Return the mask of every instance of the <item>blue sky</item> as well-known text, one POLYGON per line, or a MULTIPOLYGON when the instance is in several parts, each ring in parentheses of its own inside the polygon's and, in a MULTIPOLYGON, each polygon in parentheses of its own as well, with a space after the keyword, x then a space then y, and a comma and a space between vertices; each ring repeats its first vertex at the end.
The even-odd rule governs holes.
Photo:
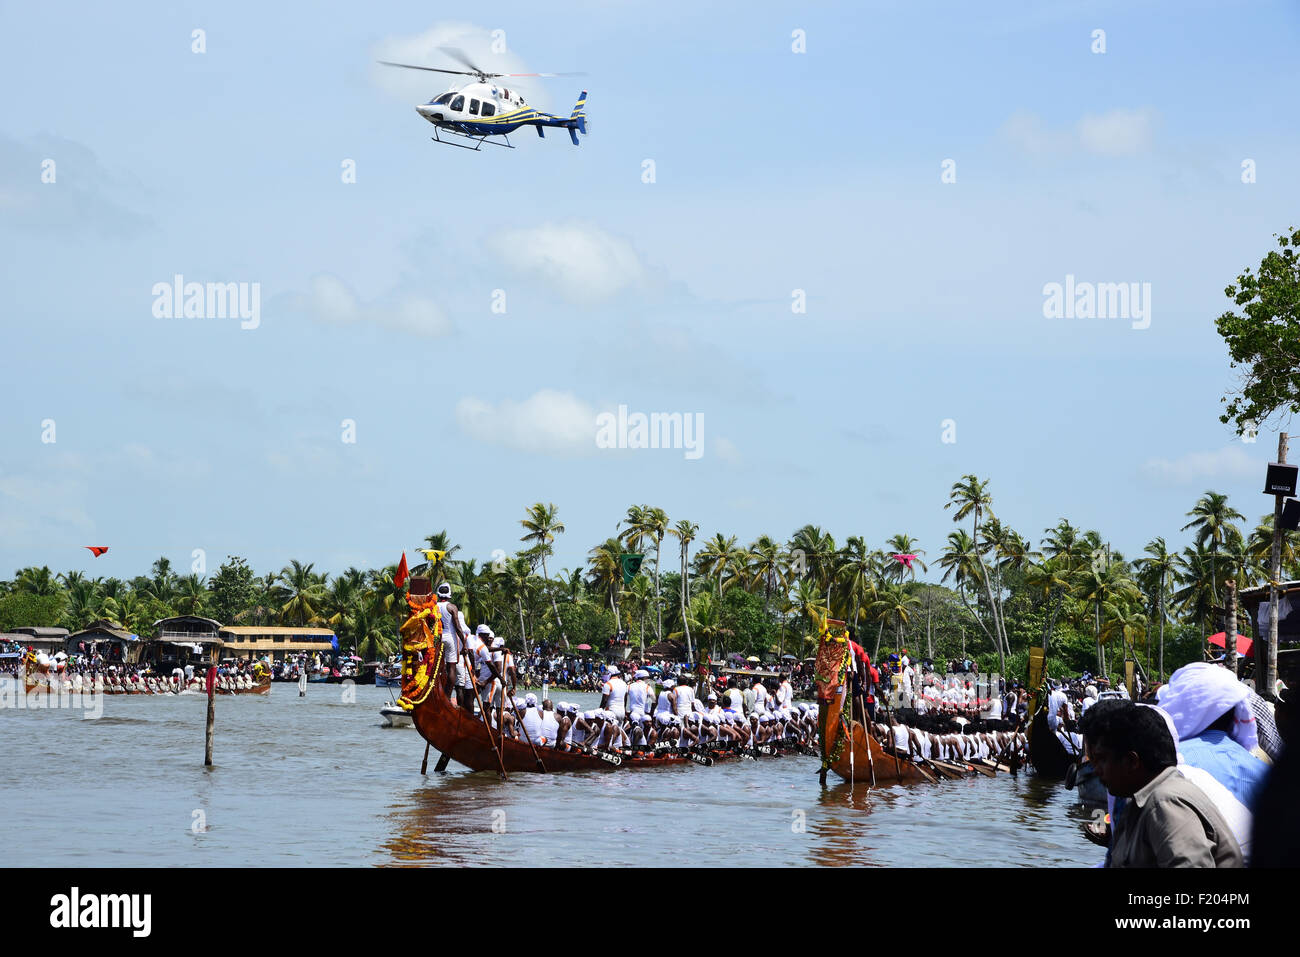
POLYGON ((1206 487, 1226 491, 1253 522, 1271 504, 1260 492, 1275 433, 1243 445, 1216 417, 1232 377, 1212 320, 1228 305, 1222 288, 1298 220, 1300 141, 1294 121, 1300 10, 1294 3, 840 4, 505 4, 487 14, 425 4, 7 4, 0 8, 0 80, 10 92, 0 124, 0 225, 5 398, 0 416, 0 569, 40 564, 129 577, 163 553, 184 569, 201 548, 211 569, 232 552, 267 572, 297 557, 330 571, 390 562, 442 527, 473 557, 516 548, 524 506, 552 500, 567 526, 552 567, 576 566, 633 503, 655 504, 711 533, 787 536, 806 521, 876 542, 907 531, 934 557, 951 527, 947 490, 966 471, 991 479, 996 514, 1032 538, 1062 516, 1100 531, 1129 556, 1156 534, 1182 544, 1183 515, 1206 487), (445 65, 435 47, 448 43, 508 71, 586 71, 589 76, 521 87, 539 107, 566 112, 585 86, 593 130, 575 150, 563 136, 515 135, 516 151, 439 148, 412 107, 447 88, 437 76, 378 68, 377 57, 445 65), (596 449, 594 415, 618 407, 702 415, 706 451, 596 449), (260 283, 261 321, 154 318, 151 288, 179 273, 193 281, 260 283), (1079 281, 1151 283, 1151 321, 1043 318, 1044 284, 1079 281), (507 54, 491 53, 491 30, 505 30, 507 54), (956 420, 956 443, 941 442, 943 420, 956 420), (791 312, 793 290, 805 290, 807 313, 791 312), (493 290, 506 292, 506 314, 491 312, 493 290), (205 30, 206 52, 192 53, 192 30, 205 30), (1105 30, 1106 53, 1092 53, 1094 29, 1105 30), (956 183, 940 182, 946 159, 956 162, 956 183), (805 31, 806 53, 792 52, 792 31, 805 31), (55 160, 56 182, 40 181, 45 159, 55 160), (343 161, 355 161, 356 183, 342 182, 343 161), (110 545, 98 560, 79 546, 110 545))

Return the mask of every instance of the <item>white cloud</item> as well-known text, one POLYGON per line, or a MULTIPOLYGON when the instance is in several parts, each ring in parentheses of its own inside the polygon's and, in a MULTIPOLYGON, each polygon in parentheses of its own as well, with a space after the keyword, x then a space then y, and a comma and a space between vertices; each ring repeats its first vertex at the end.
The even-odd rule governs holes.
POLYGON ((1240 445, 1230 445, 1216 451, 1192 452, 1176 459, 1150 458, 1140 468, 1145 477, 1165 484, 1188 485, 1205 481, 1231 481, 1258 478, 1262 489, 1264 473, 1261 456, 1252 456, 1240 445))
POLYGON ((1111 156, 1130 155, 1146 151, 1151 146, 1154 112, 1148 109, 1134 110, 1116 109, 1101 115, 1085 114, 1077 125, 1076 130, 1079 142, 1086 151, 1100 155, 1111 156))
POLYGON ((1071 128, 1049 128, 1038 114, 1021 111, 1012 115, 1003 126, 1002 134, 1023 150, 1035 154, 1082 152, 1106 156, 1132 155, 1148 150, 1152 143, 1156 113, 1150 109, 1115 109, 1102 114, 1086 114, 1071 128))
POLYGON ((446 336, 453 331, 453 325, 436 303, 428 299, 410 296, 390 301, 363 303, 340 278, 329 274, 323 274, 312 278, 307 293, 294 296, 294 306, 323 322, 341 324, 371 322, 401 331, 432 337, 446 336))
POLYGON ((570 393, 547 389, 543 389, 523 401, 502 400, 496 404, 472 396, 461 399, 455 407, 455 417, 462 431, 479 441, 527 452, 562 456, 588 454, 595 450, 597 410, 570 393))
POLYGON ((635 251, 627 241, 609 234, 594 225, 585 223, 565 223, 507 230, 497 234, 488 242, 492 249, 509 266, 523 273, 538 277, 553 287, 564 299, 577 304, 590 305, 605 301, 628 288, 642 284, 645 279, 645 271, 635 251))
POLYGON ((713 440, 713 452, 721 461, 729 465, 737 465, 741 464, 742 459, 738 449, 731 441, 725 438, 719 437, 713 440))

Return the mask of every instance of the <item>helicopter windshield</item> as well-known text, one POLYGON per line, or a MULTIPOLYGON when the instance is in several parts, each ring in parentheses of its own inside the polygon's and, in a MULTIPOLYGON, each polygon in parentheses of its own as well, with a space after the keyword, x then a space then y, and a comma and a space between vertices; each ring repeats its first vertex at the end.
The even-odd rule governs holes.
POLYGON ((449 103, 452 97, 455 95, 454 92, 448 92, 430 101, 428 105, 441 105, 449 103))

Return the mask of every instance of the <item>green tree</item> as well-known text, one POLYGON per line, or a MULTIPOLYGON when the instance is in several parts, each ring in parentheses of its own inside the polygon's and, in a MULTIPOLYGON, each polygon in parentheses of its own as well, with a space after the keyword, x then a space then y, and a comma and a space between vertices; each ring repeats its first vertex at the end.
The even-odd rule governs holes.
POLYGON ((1255 273, 1248 266, 1224 292, 1241 311, 1226 311, 1216 321, 1216 328, 1227 344, 1232 368, 1241 370, 1238 387, 1222 399, 1228 405, 1220 418, 1223 423, 1235 421, 1239 433, 1258 428, 1277 413, 1294 414, 1300 411, 1300 255, 1300 230, 1292 226, 1287 233, 1276 235, 1279 249, 1267 252, 1255 273))
MULTIPOLYGON (((553 504, 537 503, 529 507, 525 517, 520 523, 526 531, 520 541, 531 542, 542 567, 544 584, 549 594, 551 590, 549 577, 546 567, 546 558, 552 552, 555 535, 564 533, 565 527, 557 518, 557 507, 553 504)), ((569 641, 564 632, 557 603, 552 592, 550 598, 557 626, 565 649, 569 649, 569 641)))
POLYGON ((208 582, 210 615, 224 624, 238 620, 257 603, 257 591, 252 570, 243 558, 236 556, 228 556, 208 582))

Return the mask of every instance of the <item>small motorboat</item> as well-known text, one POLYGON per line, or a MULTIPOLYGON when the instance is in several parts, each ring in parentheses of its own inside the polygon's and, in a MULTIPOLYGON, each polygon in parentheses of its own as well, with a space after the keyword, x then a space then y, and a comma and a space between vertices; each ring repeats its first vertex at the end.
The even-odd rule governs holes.
POLYGON ((395 704, 380 708, 380 713, 384 720, 384 727, 405 728, 413 728, 413 720, 412 713, 395 704))

